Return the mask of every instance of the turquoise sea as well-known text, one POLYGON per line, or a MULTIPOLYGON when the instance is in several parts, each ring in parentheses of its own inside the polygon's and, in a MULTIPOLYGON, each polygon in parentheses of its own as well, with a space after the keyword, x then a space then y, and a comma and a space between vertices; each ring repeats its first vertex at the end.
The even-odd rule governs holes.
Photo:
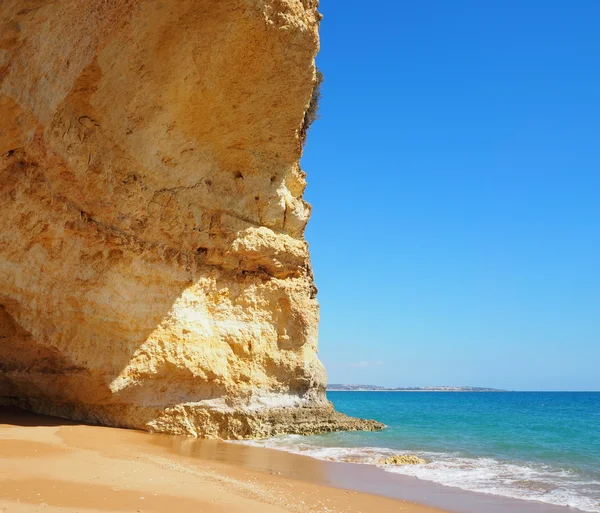
POLYGON ((299 453, 322 459, 374 464, 383 456, 400 453, 416 454, 426 460, 427 464, 385 468, 386 470, 461 489, 573 507, 587 512, 600 512, 600 392, 508 392, 504 393, 434 392, 329 392, 328 396, 338 410, 352 416, 375 419, 387 424, 383 432, 350 432, 304 437, 292 435, 257 441, 252 444, 299 453))

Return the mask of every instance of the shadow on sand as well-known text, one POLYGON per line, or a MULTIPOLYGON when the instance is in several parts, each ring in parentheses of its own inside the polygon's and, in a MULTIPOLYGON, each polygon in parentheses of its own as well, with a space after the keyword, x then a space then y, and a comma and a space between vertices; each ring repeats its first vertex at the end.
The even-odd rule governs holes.
POLYGON ((71 425, 83 425, 84 423, 56 417, 42 415, 26 411, 16 407, 8 406, 0 406, 0 426, 4 425, 26 427, 47 427, 71 425))

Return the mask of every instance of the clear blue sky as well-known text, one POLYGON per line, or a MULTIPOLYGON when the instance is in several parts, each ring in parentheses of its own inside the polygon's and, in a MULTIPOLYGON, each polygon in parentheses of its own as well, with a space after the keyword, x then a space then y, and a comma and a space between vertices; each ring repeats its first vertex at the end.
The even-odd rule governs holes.
POLYGON ((438 385, 472 385, 524 390, 600 390, 600 0, 383 1, 371 7, 362 0, 322 0, 321 51, 317 61, 325 76, 319 119, 311 129, 302 163, 308 175, 307 199, 314 207, 307 231, 321 304, 320 353, 332 382, 411 386, 438 385))

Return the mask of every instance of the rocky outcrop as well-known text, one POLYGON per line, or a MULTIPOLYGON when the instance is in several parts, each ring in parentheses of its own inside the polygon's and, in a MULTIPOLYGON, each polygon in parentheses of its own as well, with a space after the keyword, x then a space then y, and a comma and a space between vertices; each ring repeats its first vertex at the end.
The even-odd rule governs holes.
POLYGON ((82 1, 6 0, 0 3, 0 394, 2 401, 61 416, 112 425, 205 436, 252 437, 287 432, 309 433, 339 429, 377 429, 381 425, 336 414, 324 395, 326 376, 317 354, 318 307, 304 231, 311 210, 302 197, 306 179, 299 165, 305 128, 303 124, 316 79, 314 60, 318 45, 316 0, 114 0, 82 1))
POLYGON ((407 454, 401 455, 394 455, 384 458, 379 459, 378 464, 385 465, 415 465, 428 463, 426 461, 419 457, 415 455, 407 454))

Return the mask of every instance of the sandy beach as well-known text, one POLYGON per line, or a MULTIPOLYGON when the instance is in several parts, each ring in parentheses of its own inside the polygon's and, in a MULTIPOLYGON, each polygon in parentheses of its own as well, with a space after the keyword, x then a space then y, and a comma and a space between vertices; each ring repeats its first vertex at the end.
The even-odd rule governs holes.
MULTIPOLYGON (((206 513, 237 512, 283 513, 290 512, 364 513, 374 511, 381 513, 438 513, 442 510, 398 500, 308 482, 261 470, 260 458, 269 457, 269 451, 240 446, 238 450, 254 449, 249 452, 258 460, 240 465, 187 455, 185 449, 197 447, 197 440, 102 427, 81 425, 66 420, 29 414, 16 409, 3 407, 0 412, 0 511, 13 513, 30 512, 131 512, 202 511, 206 513)), ((322 462, 300 457, 304 466, 300 473, 313 473, 317 481, 326 478, 322 462)), ((238 446, 209 440, 202 445, 207 454, 217 452, 223 446, 237 450, 238 446)), ((296 457, 281 453, 280 458, 287 459, 292 467, 300 460, 296 457)))

